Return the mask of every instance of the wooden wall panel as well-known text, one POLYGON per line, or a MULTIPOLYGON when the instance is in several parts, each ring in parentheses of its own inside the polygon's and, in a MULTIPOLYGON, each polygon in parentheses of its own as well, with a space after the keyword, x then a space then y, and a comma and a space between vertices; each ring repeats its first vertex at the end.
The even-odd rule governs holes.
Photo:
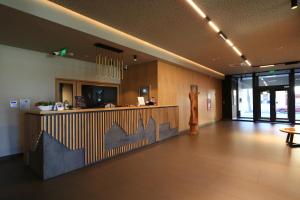
POLYGON ((198 104, 199 108, 199 125, 202 125, 220 120, 222 117, 222 97, 221 80, 210 77, 201 73, 177 66, 160 61, 158 63, 158 101, 159 105, 179 105, 179 130, 181 131, 189 129, 190 105, 189 97, 190 85, 198 85, 199 91, 200 92, 198 104), (207 111, 207 95, 209 91, 212 95, 212 109, 207 111))
POLYGON ((189 93, 191 85, 198 85, 200 93, 199 96, 199 114, 199 125, 202 125, 220 120, 222 117, 222 97, 221 80, 213 78, 195 71, 190 70, 182 67, 160 61, 154 61, 156 62, 145 63, 130 67, 125 73, 124 79, 121 85, 121 104, 136 104, 137 102, 136 98, 138 95, 138 88, 151 84, 151 94, 150 95, 156 98, 158 105, 179 105, 179 130, 182 131, 189 129, 188 123, 190 115, 190 110, 189 93), (212 109, 207 111, 207 95, 209 91, 212 95, 212 109))
POLYGON ((157 61, 152 61, 154 62, 145 63, 128 67, 128 70, 124 71, 124 78, 121 83, 120 103, 124 105, 136 105, 137 103, 137 98, 139 95, 139 88, 149 86, 150 92, 149 90, 150 97, 155 97, 156 99, 158 98, 157 93, 158 88, 157 87, 157 61))
POLYGON ((107 151, 106 152, 104 143, 105 133, 115 124, 121 127, 129 135, 137 134, 138 122, 141 118, 145 129, 151 117, 156 121, 156 133, 157 141, 159 138, 159 125, 165 123, 170 123, 171 128, 178 128, 178 106, 170 106, 168 107, 155 107, 126 109, 118 110, 105 110, 90 112, 82 112, 59 113, 43 115, 27 114, 27 120, 30 125, 27 135, 29 139, 26 147, 28 152, 37 142, 39 137, 43 131, 47 133, 71 150, 75 150, 83 148, 85 149, 85 163, 90 164, 100 160, 114 156, 118 154, 130 151, 134 149, 139 148, 148 144, 147 140, 138 141, 137 143, 127 145, 107 151))

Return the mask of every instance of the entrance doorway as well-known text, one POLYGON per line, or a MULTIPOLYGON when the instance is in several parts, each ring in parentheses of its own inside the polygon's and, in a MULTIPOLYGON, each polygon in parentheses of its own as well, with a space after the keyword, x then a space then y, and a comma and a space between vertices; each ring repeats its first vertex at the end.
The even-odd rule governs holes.
POLYGON ((276 87, 269 87, 271 88, 261 90, 260 93, 260 118, 261 120, 274 122, 281 121, 288 121, 288 112, 289 114, 288 102, 289 90, 287 89, 283 89, 276 87))

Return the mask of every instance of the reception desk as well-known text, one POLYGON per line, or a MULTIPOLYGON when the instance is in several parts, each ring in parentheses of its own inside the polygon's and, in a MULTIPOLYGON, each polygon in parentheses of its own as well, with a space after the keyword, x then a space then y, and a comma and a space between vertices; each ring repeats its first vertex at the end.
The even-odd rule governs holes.
POLYGON ((131 151, 138 148, 178 135, 178 106, 146 106, 144 107, 126 107, 102 109, 83 109, 63 111, 34 111, 26 114, 25 141, 26 160, 29 166, 44 179, 51 178, 114 156, 131 151))

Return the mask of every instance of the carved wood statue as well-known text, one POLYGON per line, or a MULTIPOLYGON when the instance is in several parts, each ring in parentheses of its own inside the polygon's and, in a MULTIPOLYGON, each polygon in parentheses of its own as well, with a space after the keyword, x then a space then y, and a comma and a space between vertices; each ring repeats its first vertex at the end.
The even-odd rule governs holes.
POLYGON ((189 96, 191 104, 191 112, 189 124, 190 126, 190 134, 197 134, 198 132, 198 86, 196 85, 192 85, 191 88, 191 92, 190 90, 189 96))

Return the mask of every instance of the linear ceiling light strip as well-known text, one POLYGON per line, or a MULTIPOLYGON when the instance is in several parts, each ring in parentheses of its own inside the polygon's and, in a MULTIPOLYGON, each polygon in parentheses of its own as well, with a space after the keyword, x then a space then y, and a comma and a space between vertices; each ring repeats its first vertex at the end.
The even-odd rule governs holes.
POLYGON ((247 59, 245 55, 243 55, 241 51, 235 46, 234 45, 228 38, 219 28, 202 10, 197 6, 193 0, 186 0, 186 1, 201 17, 206 20, 211 28, 229 45, 234 51, 237 55, 241 57, 248 66, 251 66, 251 64, 249 60, 247 59))

